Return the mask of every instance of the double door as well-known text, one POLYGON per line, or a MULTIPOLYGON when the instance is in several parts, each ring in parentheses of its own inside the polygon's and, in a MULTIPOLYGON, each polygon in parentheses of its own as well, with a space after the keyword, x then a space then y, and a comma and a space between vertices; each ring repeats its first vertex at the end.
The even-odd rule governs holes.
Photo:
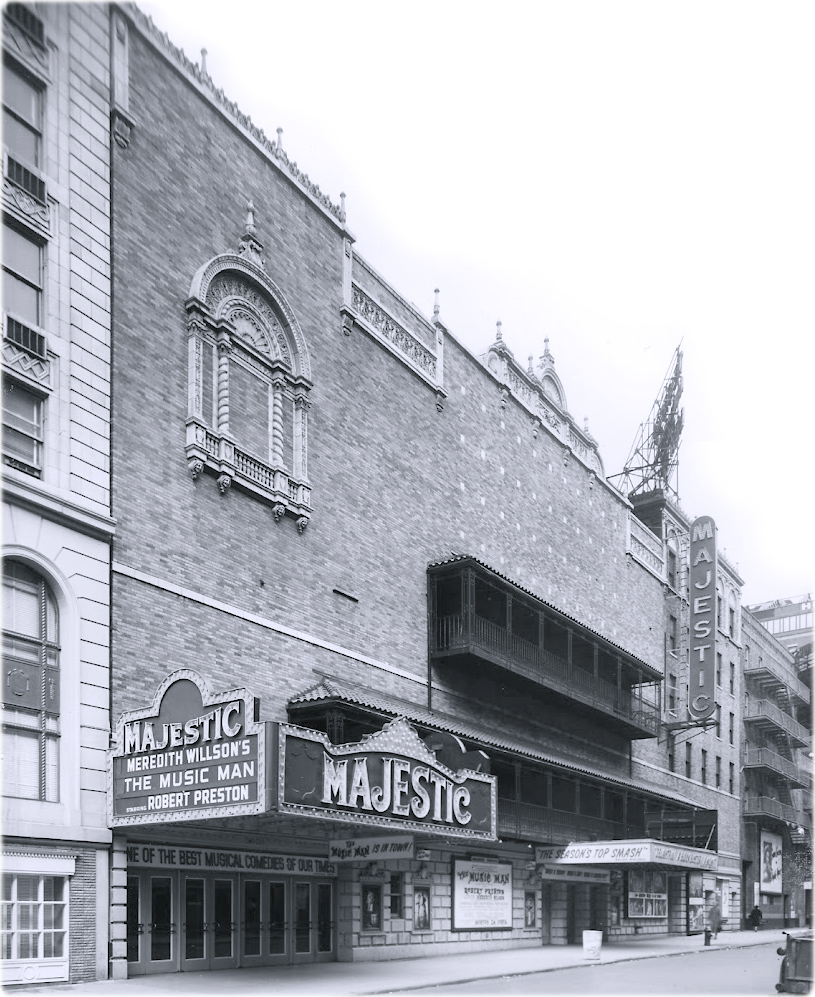
POLYGON ((127 943, 129 975, 217 969, 331 960, 335 958, 334 890, 332 881, 209 873, 178 872, 147 869, 129 875, 127 893, 127 943))

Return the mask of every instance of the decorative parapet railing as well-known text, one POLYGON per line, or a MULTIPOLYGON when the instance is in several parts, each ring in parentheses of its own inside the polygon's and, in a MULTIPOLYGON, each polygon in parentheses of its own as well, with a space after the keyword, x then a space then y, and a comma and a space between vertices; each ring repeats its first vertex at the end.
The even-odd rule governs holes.
POLYGON ((292 477, 284 467, 273 467, 236 446, 228 436, 215 432, 194 418, 187 420, 187 443, 185 449, 191 474, 195 481, 205 469, 216 475, 221 492, 225 493, 233 483, 270 503, 276 523, 285 513, 295 517, 299 532, 303 532, 311 516, 311 490, 308 484, 292 477))
POLYGON ((792 806, 771 798, 763 797, 748 797, 744 804, 743 812, 744 816, 772 816, 794 824, 806 826, 808 819, 806 814, 792 806))
POLYGON ((810 786, 810 776, 802 771, 796 763, 782 756, 768 748, 749 748, 745 753, 744 764, 745 768, 759 768, 768 769, 783 776, 791 782, 802 787, 810 786))
MULTIPOLYGON (((355 282, 352 282, 350 307, 345 306, 343 310, 346 323, 349 319, 364 330, 435 390, 437 397, 437 405, 441 411, 446 394, 444 390, 441 357, 442 341, 440 333, 437 341, 439 353, 434 353, 418 336, 411 332, 388 311, 355 282)), ((436 338, 436 332, 430 326, 432 335, 436 338)))
POLYGON ((744 675, 760 679, 767 676, 796 696, 805 704, 810 704, 810 690, 796 676, 789 672, 767 655, 760 660, 753 657, 744 665, 744 675))
POLYGON ((666 570, 664 545, 630 510, 627 519, 627 541, 626 552, 662 581, 666 581, 666 570))
POLYGON ((797 744, 802 746, 808 744, 811 739, 811 734, 805 727, 774 704, 768 700, 750 701, 744 716, 745 722, 754 721, 769 720, 788 734, 797 744))
POLYGON ((291 160, 282 148, 279 135, 276 141, 269 138, 264 131, 252 122, 251 117, 243 113, 235 102, 228 99, 221 88, 216 88, 211 77, 201 66, 191 61, 182 49, 172 43, 166 32, 160 32, 149 16, 144 14, 135 4, 127 3, 121 6, 137 27, 189 78, 196 83, 199 90, 204 94, 242 129, 315 201, 341 224, 345 223, 345 212, 343 208, 334 204, 326 194, 291 160))
MULTIPOLYGON (((580 430, 565 407, 565 401, 561 407, 547 395, 543 381, 537 377, 531 369, 527 371, 515 360, 514 356, 500 337, 500 332, 499 337, 489 348, 481 360, 498 381, 501 392, 501 403, 505 404, 507 394, 511 394, 531 415, 535 436, 542 426, 562 444, 564 464, 574 455, 592 474, 591 485, 596 477, 606 483, 603 465, 595 441, 587 431, 580 430)), ((554 362, 546 346, 544 370, 559 385, 553 374, 554 362)))

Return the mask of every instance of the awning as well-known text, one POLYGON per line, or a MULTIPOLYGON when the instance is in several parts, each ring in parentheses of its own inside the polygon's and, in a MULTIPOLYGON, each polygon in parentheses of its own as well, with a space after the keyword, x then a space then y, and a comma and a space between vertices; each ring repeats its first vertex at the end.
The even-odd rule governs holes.
POLYGON ((673 868, 714 871, 718 864, 718 853, 708 850, 689 847, 652 839, 620 839, 616 840, 589 842, 573 842, 565 846, 546 846, 536 848, 535 855, 537 864, 618 866, 645 865, 673 868))
POLYGON ((341 703, 361 707, 388 719, 403 716, 409 721, 432 730, 446 731, 482 747, 489 752, 490 748, 506 751, 570 772, 590 777, 604 783, 635 790, 657 802, 668 801, 692 808, 697 805, 693 800, 653 785, 586 765, 567 761, 553 754, 542 751, 531 739, 525 739, 502 732, 494 725, 489 730, 437 710, 432 710, 393 696, 356 686, 350 686, 333 677, 324 676, 318 684, 291 698, 287 704, 290 711, 302 709, 312 703, 341 703))

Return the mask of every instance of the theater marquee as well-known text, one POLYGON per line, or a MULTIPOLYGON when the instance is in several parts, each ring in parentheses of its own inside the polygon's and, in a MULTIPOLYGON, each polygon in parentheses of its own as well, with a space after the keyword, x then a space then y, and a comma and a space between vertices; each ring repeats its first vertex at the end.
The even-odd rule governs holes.
POLYGON ((255 700, 242 688, 212 695, 202 677, 188 669, 175 671, 159 686, 151 706, 123 714, 116 725, 115 746, 109 753, 108 780, 108 815, 110 827, 260 813, 269 808, 266 791, 266 725, 255 721, 255 700))
POLYGON ((384 827, 441 832, 445 835, 488 841, 496 840, 496 777, 467 769, 455 772, 440 763, 405 718, 388 722, 380 731, 367 736, 357 743, 334 746, 323 733, 287 724, 279 724, 278 810, 282 813, 306 815, 384 827))

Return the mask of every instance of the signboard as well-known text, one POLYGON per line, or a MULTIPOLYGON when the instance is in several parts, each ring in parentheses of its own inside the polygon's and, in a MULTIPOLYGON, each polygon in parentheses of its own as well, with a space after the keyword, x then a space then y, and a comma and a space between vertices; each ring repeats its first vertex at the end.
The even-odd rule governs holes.
POLYGON ((392 858, 414 859, 414 839, 410 836, 391 836, 389 837, 377 837, 330 840, 328 857, 333 862, 376 861, 392 858))
POLYGON ((123 714, 115 727, 115 745, 109 753, 108 778, 108 822, 110 827, 260 813, 266 810, 266 726, 255 721, 255 700, 242 688, 212 695, 204 679, 190 669, 175 671, 159 686, 151 706, 123 714))
POLYGON ((667 918, 667 876, 664 871, 646 870, 628 870, 627 917, 644 917, 667 918))
POLYGON ((201 871, 225 870, 256 873, 265 872, 295 875, 337 876, 337 865, 323 857, 285 854, 275 854, 194 846, 128 842, 126 846, 127 867, 144 867, 201 871))
POLYGON ((760 864, 760 893, 781 895, 782 891, 782 841, 781 836, 762 830, 760 836, 761 857, 760 864))
POLYGON ((488 841, 496 841, 496 776, 465 769, 455 772, 439 762, 406 719, 400 717, 354 744, 334 745, 320 732, 285 724, 279 726, 278 808, 280 812, 400 829, 437 830, 446 837, 455 836, 488 841))
POLYGON ((611 875, 609 870, 596 869, 567 865, 559 865, 551 863, 543 863, 538 870, 541 879, 566 882, 589 882, 597 884, 609 884, 611 875))
POLYGON ((563 846, 536 847, 536 863, 541 864, 545 863, 566 864, 601 864, 605 865, 624 864, 657 864, 671 867, 716 870, 719 856, 715 852, 649 839, 622 839, 602 842, 578 842, 563 846))
POLYGON ((687 909, 688 917, 688 934, 700 933, 704 930, 705 926, 704 886, 702 873, 693 872, 688 874, 688 905, 687 909))
POLYGON ((452 930, 508 930, 512 928, 512 864, 465 861, 456 859, 453 863, 453 895, 452 930))
POLYGON ((688 711, 691 719, 699 721, 708 719, 715 711, 715 675, 717 594, 716 589, 717 561, 715 521, 710 517, 699 517, 692 523, 690 538, 690 630, 688 711))

